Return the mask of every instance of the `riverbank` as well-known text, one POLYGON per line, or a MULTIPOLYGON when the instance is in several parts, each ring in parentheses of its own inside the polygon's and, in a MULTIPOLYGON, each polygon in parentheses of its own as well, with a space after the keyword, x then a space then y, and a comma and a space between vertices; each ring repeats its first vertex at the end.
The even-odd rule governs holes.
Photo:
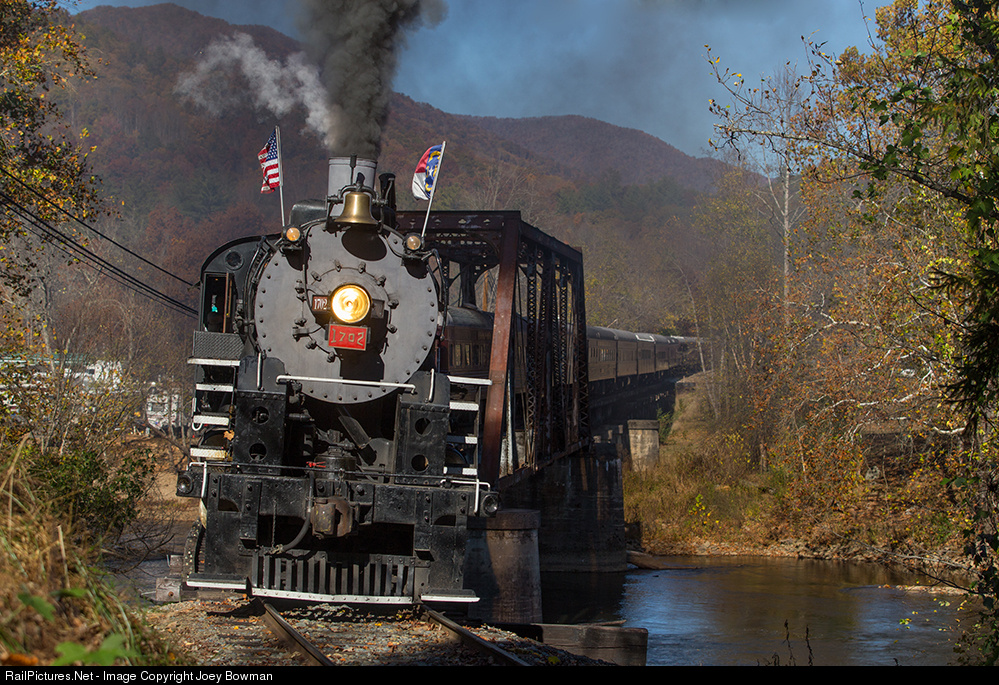
POLYGON ((658 464, 644 472, 626 471, 624 481, 625 517, 629 548, 654 555, 760 556, 891 563, 910 569, 940 573, 966 567, 962 529, 967 523, 967 514, 946 481, 949 465, 941 455, 895 455, 886 450, 876 454, 860 452, 840 473, 821 472, 814 454, 812 468, 786 463, 759 446, 754 450, 713 421, 705 376, 696 376, 679 384, 674 413, 664 419, 658 464))

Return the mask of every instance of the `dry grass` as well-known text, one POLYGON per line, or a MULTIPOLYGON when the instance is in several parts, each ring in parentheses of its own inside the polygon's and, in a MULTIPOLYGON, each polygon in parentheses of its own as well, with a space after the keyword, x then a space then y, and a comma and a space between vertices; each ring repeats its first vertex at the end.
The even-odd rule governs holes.
POLYGON ((0 445, 0 620, 0 663, 7 665, 100 664, 172 664, 171 656, 120 601, 100 572, 93 569, 99 555, 87 528, 73 522, 57 500, 46 499, 43 489, 28 476, 30 455, 24 438, 16 445, 0 445))
POLYGON ((640 545, 647 551, 660 554, 691 552, 710 543, 748 542, 753 536, 745 525, 747 512, 751 512, 758 488, 752 484, 751 473, 743 455, 744 450, 735 438, 713 431, 703 393, 698 390, 679 394, 669 434, 661 446, 658 464, 654 469, 641 473, 630 472, 625 475, 625 518, 633 530, 640 529, 640 545))
MULTIPOLYGON (((726 434, 713 427, 702 391, 679 394, 671 433, 661 446, 658 465, 647 473, 625 473, 625 513, 633 543, 652 553, 756 552, 873 559, 907 556, 957 558, 961 552, 960 530, 969 524, 950 491, 942 485, 947 472, 957 472, 957 466, 922 457, 897 472, 881 468, 877 479, 869 480, 831 460, 827 480, 808 479, 782 470, 775 458, 764 473, 747 457, 750 452, 737 435, 726 434)), ((837 456, 829 452, 827 461, 837 456)))
POLYGON ((37 500, 28 488, 8 478, 3 492, 5 509, 0 535, 0 617, 0 659, 6 664, 51 664, 60 656, 56 648, 69 641, 89 649, 98 649, 112 629, 111 621, 98 610, 105 598, 93 596, 96 591, 88 564, 92 559, 82 558, 72 540, 77 537, 61 518, 37 500))

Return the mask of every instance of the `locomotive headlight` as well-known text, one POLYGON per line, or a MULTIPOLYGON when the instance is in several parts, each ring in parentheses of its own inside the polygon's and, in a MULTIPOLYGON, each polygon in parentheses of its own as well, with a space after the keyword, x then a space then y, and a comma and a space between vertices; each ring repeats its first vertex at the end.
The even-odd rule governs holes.
POLYGON ((333 315, 342 322, 352 324, 362 320, 367 316, 371 307, 371 299, 367 292, 358 285, 349 284, 341 286, 335 290, 330 298, 330 309, 333 315))

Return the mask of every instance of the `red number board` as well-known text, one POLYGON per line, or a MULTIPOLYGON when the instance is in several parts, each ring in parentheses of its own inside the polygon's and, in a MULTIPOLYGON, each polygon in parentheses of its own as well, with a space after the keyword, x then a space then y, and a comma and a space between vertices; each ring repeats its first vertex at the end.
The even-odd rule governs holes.
POLYGON ((368 331, 368 327, 360 327, 339 325, 331 324, 329 330, 329 344, 335 348, 362 350, 366 350, 368 331))

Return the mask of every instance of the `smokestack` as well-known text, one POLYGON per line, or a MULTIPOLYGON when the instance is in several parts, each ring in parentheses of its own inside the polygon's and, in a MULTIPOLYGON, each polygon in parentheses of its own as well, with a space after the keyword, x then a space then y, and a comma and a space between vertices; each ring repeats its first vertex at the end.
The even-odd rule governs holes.
POLYGON ((374 191, 376 175, 376 160, 348 157, 337 157, 329 160, 328 196, 332 197, 337 196, 344 187, 356 183, 359 173, 363 178, 363 188, 374 191))
MULTIPOLYGON (((397 60, 396 55, 404 40, 405 31, 426 21, 434 25, 441 20, 446 12, 443 0, 303 0, 304 8, 302 31, 321 69, 330 101, 331 127, 328 136, 332 158, 358 154, 361 158, 378 160, 382 129, 385 122, 397 60)), ((366 183, 374 183, 374 178, 366 179, 366 183)))

